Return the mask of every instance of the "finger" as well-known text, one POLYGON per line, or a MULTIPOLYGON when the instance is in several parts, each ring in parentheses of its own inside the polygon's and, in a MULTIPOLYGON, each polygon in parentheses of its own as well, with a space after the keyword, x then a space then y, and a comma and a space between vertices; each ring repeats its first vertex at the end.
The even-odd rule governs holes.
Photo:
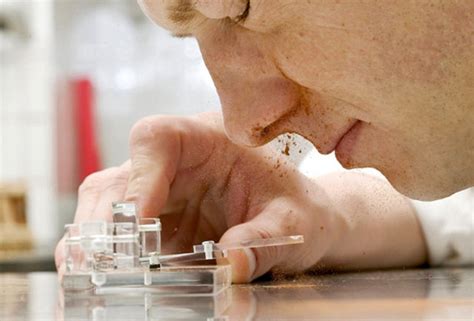
POLYGON ((121 166, 114 168, 107 173, 102 184, 102 191, 98 199, 96 206, 92 213, 91 217, 94 220, 99 220, 112 221, 112 203, 114 202, 123 201, 127 186, 129 174, 129 161, 121 166))
MULTIPOLYGON (((78 204, 76 209, 74 223, 78 223, 89 220, 92 218, 99 220, 103 219, 107 219, 107 212, 101 210, 106 206, 111 206, 111 203, 105 204, 102 202, 106 199, 102 197, 104 193, 109 193, 112 189, 116 195, 115 190, 119 189, 122 184, 124 189, 127 183, 129 164, 126 163, 120 167, 112 167, 92 174, 87 177, 79 187, 78 198, 78 204), (97 207, 101 207, 99 212, 97 207), (99 213, 98 217, 94 216, 99 213)), ((120 200, 120 198, 112 200, 115 201, 120 200)))
POLYGON ((130 141, 131 163, 131 171, 125 197, 126 201, 132 201, 136 203, 142 217, 153 217, 158 215, 158 210, 163 207, 168 197, 170 186, 174 178, 176 171, 176 167, 179 160, 181 148, 181 140, 179 134, 173 129, 166 130, 169 126, 160 124, 160 121, 153 118, 146 118, 135 125, 131 132, 130 141))
MULTIPOLYGON (((206 125, 191 118, 164 116, 153 116, 141 120, 133 127, 130 137, 131 171, 125 199, 136 203, 142 217, 157 217, 169 199, 171 186, 175 181, 178 171, 185 172, 185 169, 199 168, 199 165, 206 161, 213 150, 213 137, 206 125)), ((182 189, 181 194, 185 191, 191 193, 197 189, 200 182, 195 179, 190 179, 182 189)), ((187 195, 181 195, 178 200, 185 199, 187 195)))
MULTIPOLYGON (((306 269, 311 265, 307 258, 307 251, 309 244, 297 244, 299 245, 277 246, 272 246, 260 248, 229 251, 228 259, 232 267, 233 279, 233 283, 242 283, 249 282, 276 267, 280 267, 289 272, 294 272, 306 269), (298 265, 293 263, 298 261, 298 265)), ((234 226, 225 233, 220 240, 221 243, 232 243, 244 240, 249 240, 303 234, 309 241, 309 232, 300 216, 293 210, 288 210, 280 212, 275 212, 273 207, 273 210, 268 209, 252 220, 248 222, 234 226)))
MULTIPOLYGON (((88 176, 81 184, 78 190, 78 204, 76 208, 74 219, 75 224, 88 220, 92 215, 97 205, 100 196, 100 192, 102 188, 103 180, 109 170, 94 173, 88 176)), ((65 269, 64 261, 65 259, 64 246, 65 238, 64 236, 58 243, 55 250, 55 263, 59 278, 61 279, 65 269)))
MULTIPOLYGON (((111 207, 111 203, 115 201, 119 201, 123 199, 128 179, 129 168, 130 164, 127 162, 122 165, 123 166, 110 168, 90 175, 84 181, 79 188, 78 205, 76 210, 74 223, 78 224, 88 220, 105 220, 110 221, 112 216, 111 207)), ((55 263, 60 279, 65 271, 64 259, 65 261, 64 250, 64 246, 65 238, 63 237, 56 247, 55 254, 55 263)))

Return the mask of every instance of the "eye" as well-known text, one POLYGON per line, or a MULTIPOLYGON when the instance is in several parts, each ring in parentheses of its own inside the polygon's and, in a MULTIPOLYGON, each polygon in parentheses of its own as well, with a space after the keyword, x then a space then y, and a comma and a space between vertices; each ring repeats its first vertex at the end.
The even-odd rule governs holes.
POLYGON ((250 2, 252 1, 248 0, 246 4, 245 10, 238 16, 233 19, 236 23, 241 23, 245 21, 245 20, 248 16, 250 12, 251 5, 250 2))

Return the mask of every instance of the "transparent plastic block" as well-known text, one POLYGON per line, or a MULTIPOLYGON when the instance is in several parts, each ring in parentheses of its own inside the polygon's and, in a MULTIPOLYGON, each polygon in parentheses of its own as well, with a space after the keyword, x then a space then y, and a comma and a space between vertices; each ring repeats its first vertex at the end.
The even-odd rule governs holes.
POLYGON ((94 278, 96 278, 98 273, 77 273, 65 275, 63 279, 63 287, 65 291, 80 291, 98 295, 128 293, 147 293, 160 294, 168 296, 179 295, 215 295, 229 287, 231 283, 231 270, 230 265, 212 265, 208 266, 192 266, 168 267, 155 270, 139 269, 125 271, 119 270, 99 273, 100 283, 94 282, 94 278), (148 276, 149 282, 146 281, 148 276))
POLYGON ((140 254, 140 238, 137 225, 133 223, 114 223, 114 250, 116 269, 130 269, 136 266, 138 262, 140 254))
POLYGON ((135 203, 114 203, 112 207, 113 223, 102 221, 66 225, 65 251, 66 269, 62 284, 65 291, 88 293, 96 295, 127 293, 145 293, 188 296, 193 295, 216 295, 230 286, 232 277, 230 265, 215 265, 216 260, 225 258, 229 250, 297 244, 304 241, 302 235, 276 237, 268 239, 244 240, 234 243, 216 243, 212 241, 206 241, 199 245, 195 245, 192 253, 161 254, 161 224, 159 219, 148 218, 138 219, 135 203))
POLYGON ((140 225, 126 222, 122 223, 92 222, 88 222, 66 225, 65 251, 66 257, 66 275, 70 274, 86 272, 90 273, 95 272, 105 272, 115 270, 122 270, 138 268, 145 262, 146 265, 151 255, 159 255, 161 248, 161 240, 160 238, 161 226, 159 219, 140 219, 140 225))
POLYGON ((230 286, 231 280, 230 266, 226 265, 220 266, 215 265, 207 266, 172 266, 166 267, 160 264, 160 259, 168 256, 160 256, 161 248, 161 225, 159 219, 138 219, 139 225, 123 220, 114 223, 98 222, 89 222, 67 225, 65 242, 67 267, 62 283, 64 290, 78 292, 84 291, 89 293, 98 294, 140 292, 171 295, 215 295, 224 289, 230 286))
POLYGON ((151 255, 160 255, 161 239, 161 225, 157 226, 159 222, 157 219, 145 218, 147 219, 140 219, 139 231, 140 237, 141 250, 140 257, 148 257, 151 255))

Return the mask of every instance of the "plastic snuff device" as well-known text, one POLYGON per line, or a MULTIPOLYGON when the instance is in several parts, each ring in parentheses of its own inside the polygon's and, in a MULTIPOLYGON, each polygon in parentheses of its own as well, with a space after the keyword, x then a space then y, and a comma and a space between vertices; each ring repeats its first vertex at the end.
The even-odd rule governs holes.
POLYGON ((66 270, 62 283, 65 292, 91 292, 95 294, 105 294, 135 291, 149 293, 157 293, 169 295, 216 295, 231 285, 231 270, 228 264, 215 264, 215 259, 224 258, 230 250, 304 243, 303 236, 299 235, 265 239, 245 240, 235 243, 224 244, 207 241, 193 247, 193 252, 161 255, 161 224, 159 218, 138 218, 135 203, 112 203, 113 222, 97 221, 66 225, 65 251, 66 255, 66 270))

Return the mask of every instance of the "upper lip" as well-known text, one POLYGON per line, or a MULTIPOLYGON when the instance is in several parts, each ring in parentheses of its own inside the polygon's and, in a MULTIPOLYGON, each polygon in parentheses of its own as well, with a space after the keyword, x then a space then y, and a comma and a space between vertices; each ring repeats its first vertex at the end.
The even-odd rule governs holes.
POLYGON ((286 124, 289 118, 290 120, 295 113, 295 109, 291 109, 282 115, 272 122, 269 123, 262 126, 258 126, 250 128, 248 138, 247 137, 248 142, 247 145, 252 147, 264 145, 279 135, 284 133, 291 132, 295 132, 286 124))
POLYGON ((254 135, 250 135, 249 146, 260 146, 268 142, 278 135, 284 133, 294 132, 304 137, 314 145, 321 154, 328 154, 334 151, 347 133, 349 133, 352 129, 360 120, 355 119, 344 126, 336 130, 333 130, 334 135, 330 136, 328 134, 327 139, 320 139, 315 141, 314 137, 312 137, 306 133, 302 132, 294 131, 294 129, 287 127, 280 126, 276 126, 275 127, 276 123, 271 124, 263 129, 259 128, 253 132, 258 134, 254 135))
POLYGON ((323 130, 318 133, 320 137, 316 141, 312 135, 307 135, 308 133, 304 131, 299 132, 288 126, 287 121, 293 117, 295 111, 293 108, 275 121, 262 127, 260 126, 251 129, 251 133, 248 137, 247 146, 260 146, 270 141, 280 134, 292 132, 296 133, 304 137, 308 140, 312 142, 321 154, 328 154, 334 151, 344 137, 359 121, 357 118, 350 121, 345 125, 334 130, 330 133, 325 133, 323 130))
POLYGON ((355 119, 349 123, 345 126, 336 131, 338 133, 333 136, 333 138, 322 144, 318 147, 319 152, 323 154, 328 154, 334 151, 345 136, 346 134, 350 132, 353 127, 359 122, 355 119))

